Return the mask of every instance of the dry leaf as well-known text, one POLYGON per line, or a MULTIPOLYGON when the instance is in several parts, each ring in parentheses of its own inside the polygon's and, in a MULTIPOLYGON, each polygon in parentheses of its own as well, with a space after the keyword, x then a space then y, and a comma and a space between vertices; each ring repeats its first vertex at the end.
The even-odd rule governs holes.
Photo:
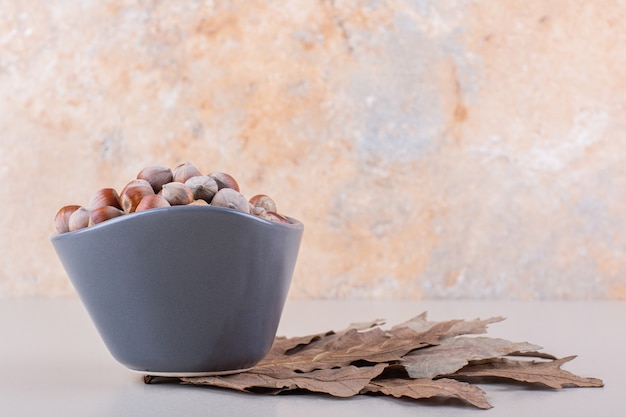
POLYGON ((451 374, 473 361, 504 356, 517 352, 532 352, 541 347, 527 343, 515 343, 502 339, 482 337, 469 338, 465 336, 443 340, 440 345, 418 350, 403 357, 402 362, 411 378, 433 378, 439 375, 451 374))
MULTIPOLYGON (((504 317, 494 317, 485 320, 477 319, 469 321, 461 320, 455 320, 447 333, 442 336, 451 337, 462 335, 475 334, 482 334, 487 332, 487 326, 490 324, 503 321, 504 317)), ((432 322, 427 320, 427 313, 425 312, 401 324, 394 326, 394 328, 403 327, 408 327, 419 333, 426 331, 435 326, 439 322, 432 322)))
POLYGON ((349 397, 358 394, 367 386, 370 381, 381 374, 387 366, 380 364, 375 366, 361 367, 349 366, 340 368, 315 370, 307 373, 298 373, 286 367, 278 366, 259 367, 249 371, 232 375, 190 378, 182 378, 181 381, 186 384, 209 385, 245 391, 253 391, 259 389, 269 389, 273 393, 290 390, 299 389, 317 392, 322 392, 339 397, 349 397))
POLYGON ((269 365, 284 365, 301 372, 307 372, 318 369, 327 369, 339 366, 346 366, 359 361, 365 361, 371 363, 387 363, 401 360, 403 356, 413 350, 437 344, 450 330, 458 321, 453 321, 435 323, 426 330, 418 333, 408 327, 395 327, 387 332, 379 327, 379 321, 369 323, 361 327, 351 326, 339 332, 329 332, 317 334, 312 337, 284 338, 279 338, 268 354, 258 365, 262 367, 269 365))
MULTIPOLYGON (((478 408, 491 408, 482 389, 467 382, 490 377, 543 385, 555 388, 566 386, 602 386, 602 381, 592 378, 581 378, 559 368, 573 357, 557 360, 551 355, 537 351, 540 347, 524 342, 520 343, 485 337, 459 337, 486 333, 487 325, 504 320, 499 317, 483 320, 430 322, 424 313, 388 330, 381 328, 385 321, 375 320, 371 322, 354 324, 343 330, 289 338, 277 337, 270 351, 260 363, 250 370, 232 375, 178 378, 184 384, 215 386, 242 391, 276 394, 287 391, 298 390, 326 393, 338 397, 348 397, 360 394, 378 394, 415 399, 438 397, 455 398, 478 408), (549 360, 541 362, 510 360, 503 356, 527 356, 549 360)), ((149 383, 161 381, 146 375, 144 382, 149 383)))
POLYGON ((378 392, 399 398, 404 397, 415 399, 423 399, 436 397, 451 398, 457 398, 467 403, 482 409, 487 409, 492 407, 487 401, 485 392, 481 389, 475 386, 452 379, 441 379, 433 380, 428 378, 414 379, 407 379, 392 378, 382 380, 374 381, 365 387, 364 393, 370 392, 374 393, 378 392))
POLYGON ((564 358, 545 362, 527 361, 519 361, 502 358, 494 358, 474 364, 470 364, 453 375, 453 377, 464 377, 475 378, 479 377, 500 378, 529 383, 535 383, 556 389, 567 387, 602 387, 603 383, 600 379, 580 377, 560 368, 563 364, 574 359, 577 356, 570 356, 564 358))
MULTIPOLYGON (((270 362, 272 357, 281 357, 286 354, 289 355, 297 352, 298 348, 306 346, 316 341, 335 335, 337 333, 331 330, 327 332, 311 335, 288 338, 281 336, 276 337, 271 349, 264 359, 265 360, 270 362)), ((384 320, 376 320, 366 323, 354 323, 339 333, 345 333, 353 329, 356 330, 366 330, 381 326, 385 323, 384 320)))

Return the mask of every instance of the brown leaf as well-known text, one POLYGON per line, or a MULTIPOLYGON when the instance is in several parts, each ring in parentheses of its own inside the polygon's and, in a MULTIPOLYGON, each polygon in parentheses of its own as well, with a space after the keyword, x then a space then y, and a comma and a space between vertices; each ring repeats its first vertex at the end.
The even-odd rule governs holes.
MULTIPOLYGON (((180 378, 181 383, 188 384, 217 386, 242 391, 270 393, 275 394, 292 390, 302 390, 327 393, 341 398, 361 394, 373 393, 416 399, 436 397, 455 398, 480 408, 491 408, 482 390, 461 380, 474 380, 484 377, 495 377, 556 387, 569 386, 601 386, 602 381, 591 378, 581 378, 560 369, 561 364, 572 358, 557 360, 551 355, 539 352, 540 347, 527 343, 516 343, 501 339, 482 337, 461 337, 461 335, 485 333, 488 325, 503 320, 499 317, 483 320, 452 320, 440 322, 429 322, 424 313, 400 325, 384 331, 381 320, 354 324, 338 332, 332 331, 291 338, 277 337, 268 355, 251 370, 231 375, 204 377, 180 378), (517 361, 501 358, 513 355, 552 359, 548 362, 517 361)), ((153 383, 153 378, 147 377, 144 382, 153 383)))
POLYGON ((470 364, 454 374, 452 377, 467 377, 471 378, 484 377, 494 377, 523 382, 540 384, 552 388, 557 389, 567 387, 603 387, 603 381, 596 378, 584 378, 573 374, 560 368, 563 364, 570 361, 577 356, 570 356, 564 358, 545 362, 512 360, 504 358, 495 358, 476 364, 470 364))
POLYGON ((425 332, 418 333, 409 328, 397 328, 386 332, 378 328, 363 332, 352 331, 337 339, 337 343, 327 346, 327 350, 318 354, 312 359, 316 362, 344 363, 352 363, 360 360, 376 363, 399 361, 405 355, 414 350, 433 345, 438 343, 441 337, 453 323, 449 321, 437 324, 425 332))
POLYGON ((314 342, 316 342, 324 338, 336 334, 332 331, 329 332, 292 338, 280 337, 276 337, 269 353, 264 357, 263 361, 271 362, 275 358, 281 358, 287 355, 291 355, 298 352, 302 349, 314 342))
MULTIPOLYGON (((495 317, 484 320, 476 319, 471 321, 459 320, 454 320, 452 325, 446 333, 441 336, 445 337, 452 337, 461 335, 476 334, 482 334, 487 332, 487 326, 490 324, 503 321, 504 317, 495 317)), ((430 329, 434 326, 438 324, 438 322, 432 322, 427 320, 427 313, 425 312, 409 320, 394 327, 394 328, 408 327, 419 333, 424 332, 430 329)))
POLYGON ((285 367, 258 367, 246 372, 231 375, 193 378, 181 378, 182 383, 201 385, 211 385, 243 391, 249 391, 253 388, 266 388, 280 391, 297 389, 301 389, 316 392, 322 392, 339 397, 349 397, 360 393, 372 379, 380 375, 387 365, 379 364, 374 366, 363 367, 349 366, 338 368, 317 370, 306 373, 299 373, 285 367))
POLYGON ((475 386, 450 379, 443 379, 433 380, 429 378, 425 378, 410 380, 394 378, 395 379, 385 379, 372 381, 365 389, 364 393, 371 392, 378 392, 399 398, 404 397, 415 399, 422 399, 435 397, 452 398, 457 398, 476 407, 483 409, 487 409, 492 407, 487 400, 485 392, 481 389, 475 386))
POLYGON ((375 353, 374 346, 367 352, 367 346, 374 340, 384 339, 386 334, 380 329, 376 328, 365 332, 360 332, 354 329, 338 333, 331 333, 315 339, 305 345, 298 345, 296 349, 289 350, 281 355, 279 350, 273 349, 257 366, 285 366, 295 371, 308 372, 319 369, 328 369, 339 366, 347 366, 365 356, 375 353), (354 347, 359 347, 353 351, 349 350, 354 347))
POLYGON ((464 321, 462 320, 456 323, 445 336, 448 337, 453 337, 462 335, 477 334, 482 334, 487 333, 487 329, 488 325, 506 320, 502 317, 493 317, 486 319, 475 319, 471 321, 464 321))
POLYGON ((354 324, 339 332, 330 331, 302 337, 286 338, 277 338, 271 350, 259 365, 288 365, 293 369, 304 372, 319 369, 327 369, 336 366, 344 366, 360 361, 366 361, 372 363, 381 363, 398 361, 409 352, 426 347, 439 344, 440 340, 461 334, 485 332, 487 324, 502 320, 498 318, 468 322, 461 320, 453 320, 442 322, 430 322, 426 320, 426 312, 385 332, 379 327, 385 322, 381 320, 354 324))
POLYGON ((295 370, 306 372, 317 369, 326 369, 338 366, 346 366, 359 361, 364 361, 372 363, 385 363, 399 360, 410 351, 435 344, 455 322, 447 322, 437 323, 425 332, 417 333, 409 328, 396 328, 390 331, 385 331, 378 327, 378 322, 372 322, 363 327, 356 327, 352 326, 339 332, 330 332, 317 334, 312 337, 303 337, 288 339, 279 339, 268 355, 259 364, 260 366, 271 365, 286 365, 295 370))
POLYGON ((271 362, 272 358, 295 354, 310 344, 332 336, 334 335, 346 333, 352 330, 365 330, 374 328, 384 324, 384 320, 374 320, 374 321, 362 323, 354 323, 350 325, 344 330, 339 332, 331 331, 311 335, 288 338, 281 336, 276 337, 271 349, 264 359, 266 361, 271 362))
POLYGON ((509 354, 508 356, 523 357, 529 357, 536 358, 554 360, 558 358, 553 355, 548 353, 536 351, 529 351, 525 352, 514 352, 509 354))
POLYGON ((527 343, 516 343, 502 339, 482 337, 458 337, 443 340, 440 345, 412 352, 403 358, 402 362, 411 378, 433 378, 439 375, 451 374, 467 365, 471 361, 498 357, 517 352, 535 351, 541 347, 527 343))

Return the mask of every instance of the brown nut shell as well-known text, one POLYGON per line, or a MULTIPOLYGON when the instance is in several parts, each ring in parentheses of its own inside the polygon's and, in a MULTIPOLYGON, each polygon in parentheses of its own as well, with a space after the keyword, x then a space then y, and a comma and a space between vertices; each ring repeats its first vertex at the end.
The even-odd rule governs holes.
POLYGON ((210 205, 206 200, 202 199, 197 199, 188 205, 199 206, 208 206, 210 205))
POLYGON ((137 206, 135 212, 139 212, 143 211, 157 208, 170 207, 170 203, 160 194, 151 194, 143 197, 139 204, 137 206))
POLYGON ((218 186, 218 190, 225 188, 230 188, 235 190, 239 192, 240 190, 239 184, 237 182, 234 177, 229 174, 222 172, 213 172, 207 175, 212 178, 216 181, 218 186))
POLYGON ((89 226, 90 218, 90 210, 84 207, 80 207, 70 215, 68 222, 68 226, 70 232, 85 228, 89 226))
POLYGON ((55 228, 58 233, 65 233, 69 232, 69 217, 81 206, 77 205, 67 205, 58 210, 57 214, 55 216, 54 220, 54 224, 55 228))
POLYGON ((131 213, 135 211, 138 204, 146 195, 154 195, 154 192, 150 184, 144 180, 133 180, 125 187, 120 195, 120 198, 123 210, 127 213, 131 213))
POLYGON ((121 199, 122 195, 125 193, 128 188, 139 186, 148 188, 152 188, 150 184, 147 180, 143 179, 135 179, 130 181, 124 186, 119 194, 121 199))
POLYGON ((203 175, 199 176, 195 176, 188 179, 185 183, 192 191, 193 195, 196 200, 203 200, 210 203, 215 194, 218 190, 218 186, 215 180, 208 176, 203 175))
POLYGON ((266 195, 259 194, 250 198, 249 202, 255 207, 260 207, 264 208, 267 212, 277 212, 277 208, 275 203, 273 199, 266 195))
POLYGON ((171 206, 178 205, 186 205, 190 203, 194 200, 194 196, 192 190, 186 185, 182 183, 178 182, 172 182, 167 184, 163 185, 162 189, 160 193, 168 202, 171 206))
POLYGON ((189 162, 184 163, 177 166, 173 169, 173 181, 176 182, 184 183, 190 178, 196 176, 201 176, 202 174, 199 169, 189 162))
POLYGON ((121 210, 122 206, 121 207, 120 197, 116 190, 112 188, 104 188, 97 191, 91 198, 88 207, 93 210, 102 207, 109 206, 117 208, 121 210))
POLYGON ((164 184, 168 183, 173 181, 173 171, 168 167, 157 165, 151 165, 143 168, 137 175, 137 179, 142 179, 147 181, 152 187, 154 192, 157 193, 159 192, 164 184))
POLYGON ((291 224, 291 221, 290 221, 285 217, 275 212, 271 212, 267 211, 263 214, 259 215, 259 217, 275 222, 280 223, 291 224))
POLYGON ((250 213, 250 205, 246 198, 240 193, 234 189, 230 188, 223 188, 217 192, 213 198, 211 205, 214 206, 231 208, 237 210, 247 213, 250 213))
POLYGON ((97 224, 111 219, 117 217, 124 215, 125 213, 124 211, 116 207, 110 206, 102 206, 91 210, 90 217, 90 225, 97 224))

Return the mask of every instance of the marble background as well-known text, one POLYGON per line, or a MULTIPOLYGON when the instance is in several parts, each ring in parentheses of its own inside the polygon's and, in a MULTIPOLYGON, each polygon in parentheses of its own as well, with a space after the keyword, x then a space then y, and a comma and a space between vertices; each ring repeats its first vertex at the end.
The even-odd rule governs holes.
POLYGON ((86 204, 94 191, 105 186, 120 189, 145 165, 191 162, 206 172, 223 170, 237 177, 244 194, 268 193, 277 201, 281 212, 304 221, 306 229, 290 295, 294 298, 626 299, 626 1, 539 0, 472 1, 468 0, 290 1, 0 0, 0 296, 74 296, 73 290, 49 242, 57 209, 69 203, 86 204))

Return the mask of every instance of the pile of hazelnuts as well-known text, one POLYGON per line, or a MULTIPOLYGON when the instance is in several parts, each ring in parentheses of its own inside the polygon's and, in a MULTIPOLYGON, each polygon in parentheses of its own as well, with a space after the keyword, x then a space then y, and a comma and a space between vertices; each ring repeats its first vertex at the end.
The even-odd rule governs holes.
POLYGON ((237 181, 229 174, 222 172, 213 172, 204 176, 199 169, 187 161, 171 169, 160 165, 147 166, 138 173, 137 178, 129 182, 119 193, 114 188, 102 188, 95 193, 87 206, 69 205, 62 207, 55 216, 54 223, 57 233, 66 233, 85 228, 113 218, 156 208, 190 205, 207 205, 228 208, 251 214, 270 221, 282 223, 291 223, 287 217, 278 214, 275 202, 268 195, 258 194, 248 200, 240 191, 237 181))

